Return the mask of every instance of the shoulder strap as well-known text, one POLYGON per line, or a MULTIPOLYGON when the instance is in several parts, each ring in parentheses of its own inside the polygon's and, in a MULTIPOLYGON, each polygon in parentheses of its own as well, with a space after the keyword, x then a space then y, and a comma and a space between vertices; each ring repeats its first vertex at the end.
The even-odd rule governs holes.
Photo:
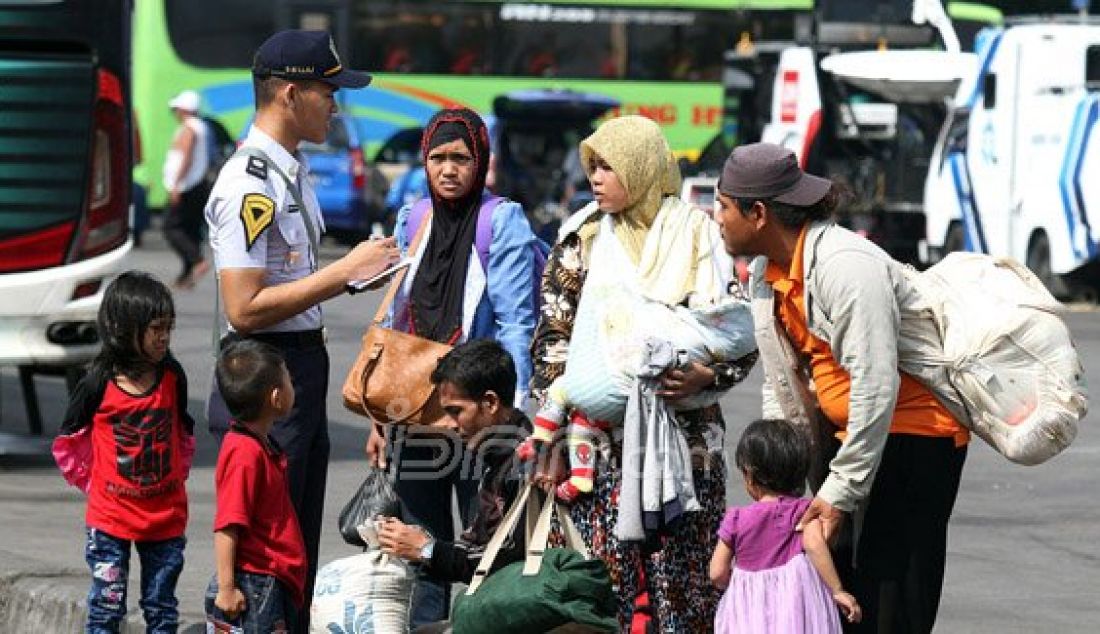
POLYGON ((432 209, 430 197, 425 196, 419 199, 413 204, 406 222, 406 236, 410 237, 415 234, 424 223, 427 216, 432 209))
MULTIPOLYGON (((377 311, 374 319, 372 323, 376 326, 380 326, 384 320, 388 311, 394 300, 398 291, 403 283, 408 271, 411 267, 406 265, 395 275, 377 311)), ((409 246, 408 254, 415 254, 424 235, 428 226, 428 222, 422 222, 417 229, 409 246)))
POLYGON ((556 513, 566 547, 577 551, 586 559, 590 559, 590 554, 579 533, 572 521, 569 510, 558 502, 555 495, 551 492, 545 496, 536 521, 532 523, 529 516, 526 536, 527 544, 527 553, 522 575, 529 576, 538 574, 549 539, 552 518, 556 513))
POLYGON ((487 193, 483 196, 481 206, 479 207, 475 237, 475 246, 483 272, 488 273, 489 252, 492 240, 492 215, 498 205, 506 200, 504 198, 487 193))
POLYGON ((249 146, 243 146, 236 151, 235 155, 252 156, 264 162, 268 168, 274 170, 284 182, 287 188, 299 209, 306 227, 312 251, 312 265, 315 271, 317 260, 319 256, 319 236, 312 217, 303 201, 299 188, 277 164, 264 152, 258 148, 249 146))
POLYGON ((513 533, 526 506, 528 515, 534 515, 539 509, 531 492, 535 486, 528 482, 522 485, 514 501, 498 525, 496 530, 487 544, 466 591, 466 595, 473 595, 484 581, 492 567, 498 554, 506 539, 513 533))
MULTIPOLYGON (((492 239, 492 214, 496 207, 507 199, 487 193, 483 197, 478 212, 477 224, 475 236, 475 246, 483 272, 488 272, 489 251, 492 239)), ((414 203, 407 221, 406 230, 420 227, 424 222, 426 216, 431 209, 431 197, 424 197, 414 203)))

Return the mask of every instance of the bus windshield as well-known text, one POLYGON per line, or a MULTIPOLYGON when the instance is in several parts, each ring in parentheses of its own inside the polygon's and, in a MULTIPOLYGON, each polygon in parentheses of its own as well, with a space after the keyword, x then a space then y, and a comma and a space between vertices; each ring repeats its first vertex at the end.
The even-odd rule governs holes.
POLYGON ((732 46, 731 35, 745 28, 744 20, 729 12, 656 9, 477 3, 455 4, 371 3, 362 5, 353 23, 353 41, 367 43, 353 50, 353 65, 387 72, 530 77, 554 77, 570 79, 698 80, 720 81, 723 51, 732 46))

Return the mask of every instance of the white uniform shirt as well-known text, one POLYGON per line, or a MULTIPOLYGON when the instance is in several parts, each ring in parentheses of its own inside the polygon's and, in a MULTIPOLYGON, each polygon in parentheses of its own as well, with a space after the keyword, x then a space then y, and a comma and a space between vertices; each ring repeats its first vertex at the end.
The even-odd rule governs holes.
MULTIPOLYGON (((233 156, 222 169, 205 208, 211 246, 217 270, 249 268, 265 268, 265 286, 274 286, 306 277, 315 269, 316 254, 312 252, 309 235, 301 213, 309 213, 319 238, 324 229, 319 203, 309 178, 308 164, 301 154, 292 155, 266 134, 253 125, 242 146, 255 147, 263 151, 292 181, 296 181, 306 209, 300 210, 282 178, 273 170, 265 170, 262 162, 247 156, 233 156)), ((316 305, 301 313, 267 328, 261 332, 282 332, 318 329, 323 325, 320 306, 316 305)))

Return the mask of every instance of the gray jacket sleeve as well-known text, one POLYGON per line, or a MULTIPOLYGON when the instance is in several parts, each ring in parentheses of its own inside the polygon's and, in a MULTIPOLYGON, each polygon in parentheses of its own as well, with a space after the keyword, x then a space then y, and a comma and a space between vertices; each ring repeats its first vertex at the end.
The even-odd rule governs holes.
POLYGON ((762 417, 766 419, 777 419, 784 418, 784 413, 780 405, 780 403, 770 379, 765 375, 762 387, 762 417))
POLYGON ((900 385, 897 346, 900 318, 890 263, 865 252, 845 249, 832 254, 818 266, 818 292, 811 297, 819 304, 815 309, 815 318, 824 318, 829 324, 823 329, 831 332, 830 343, 834 357, 849 373, 851 382, 846 440, 830 464, 830 472, 817 495, 842 511, 852 511, 868 496, 886 443, 900 385))

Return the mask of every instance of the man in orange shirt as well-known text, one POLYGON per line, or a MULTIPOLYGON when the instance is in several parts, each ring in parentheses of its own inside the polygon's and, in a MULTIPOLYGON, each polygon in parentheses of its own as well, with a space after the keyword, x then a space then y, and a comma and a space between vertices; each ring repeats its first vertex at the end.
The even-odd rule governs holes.
POLYGON ((824 415, 840 444, 802 522, 821 518, 828 538, 835 538, 849 516, 854 539, 841 540, 850 557, 838 557, 844 579, 865 609, 863 623, 845 625, 848 632, 930 632, 934 625, 943 583, 948 521, 956 499, 969 433, 923 384, 899 370, 898 337, 903 320, 917 318, 917 290, 909 285, 902 266, 870 242, 835 224, 831 218, 842 196, 830 181, 803 173, 793 153, 779 146, 762 143, 738 147, 727 160, 718 188, 718 220, 727 251, 736 256, 755 256, 750 284, 758 343, 765 371, 764 417, 780 416, 808 426, 824 415))

